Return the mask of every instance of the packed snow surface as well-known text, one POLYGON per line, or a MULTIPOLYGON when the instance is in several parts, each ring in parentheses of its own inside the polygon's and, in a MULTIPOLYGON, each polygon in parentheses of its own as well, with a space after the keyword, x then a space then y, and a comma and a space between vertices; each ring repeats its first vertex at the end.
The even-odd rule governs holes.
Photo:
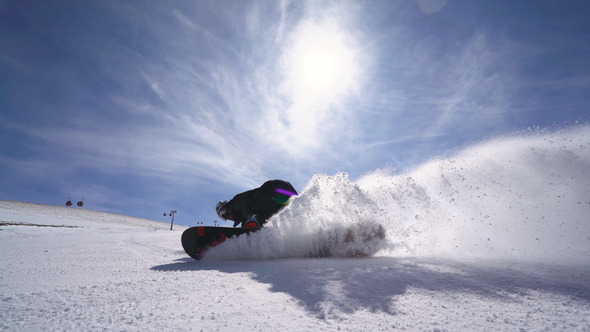
POLYGON ((353 181, 345 174, 315 175, 290 206, 274 217, 262 231, 230 240, 211 250, 201 262, 190 259, 180 245, 181 225, 170 231, 170 224, 70 207, 57 207, 0 200, 0 330, 138 330, 253 331, 389 331, 393 330, 424 331, 590 331, 590 126, 558 132, 539 133, 497 139, 465 149, 452 157, 433 160, 410 172, 401 174, 381 169, 353 181), (318 238, 338 236, 351 225, 376 222, 386 227, 387 241, 363 243, 368 251, 379 250, 372 257, 347 258, 344 252, 336 258, 307 258, 307 249, 317 244, 318 238))

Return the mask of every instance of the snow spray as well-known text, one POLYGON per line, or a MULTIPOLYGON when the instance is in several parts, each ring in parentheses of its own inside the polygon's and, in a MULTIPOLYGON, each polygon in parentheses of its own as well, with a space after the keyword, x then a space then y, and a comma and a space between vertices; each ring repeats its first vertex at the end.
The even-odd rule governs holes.
POLYGON ((244 258, 258 259, 304 257, 317 246, 318 238, 332 236, 352 225, 373 220, 383 225, 387 234, 387 243, 371 243, 367 246, 381 246, 376 256, 415 256, 525 260, 546 262, 587 263, 590 259, 590 126, 556 132, 543 131, 494 139, 465 149, 448 158, 436 158, 406 173, 398 174, 386 169, 379 169, 352 182, 344 172, 334 175, 315 175, 301 193, 288 207, 270 220, 267 227, 251 236, 238 238, 211 250, 210 257, 231 259, 244 258))

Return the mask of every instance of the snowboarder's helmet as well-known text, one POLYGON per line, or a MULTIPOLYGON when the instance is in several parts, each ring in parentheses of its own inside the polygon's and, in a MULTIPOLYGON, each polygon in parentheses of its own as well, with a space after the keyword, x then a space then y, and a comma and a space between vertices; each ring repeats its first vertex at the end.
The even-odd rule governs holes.
POLYGON ((224 216, 224 215, 227 211, 227 202, 229 201, 219 201, 216 206, 216 211, 219 217, 223 220, 227 220, 224 216))

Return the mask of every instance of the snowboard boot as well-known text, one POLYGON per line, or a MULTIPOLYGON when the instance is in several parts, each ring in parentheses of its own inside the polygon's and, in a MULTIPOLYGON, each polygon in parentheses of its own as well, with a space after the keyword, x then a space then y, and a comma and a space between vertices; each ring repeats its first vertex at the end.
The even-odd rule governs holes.
POLYGON ((245 228, 259 228, 260 226, 260 225, 257 219, 256 215, 249 215, 246 221, 242 223, 242 227, 245 228))

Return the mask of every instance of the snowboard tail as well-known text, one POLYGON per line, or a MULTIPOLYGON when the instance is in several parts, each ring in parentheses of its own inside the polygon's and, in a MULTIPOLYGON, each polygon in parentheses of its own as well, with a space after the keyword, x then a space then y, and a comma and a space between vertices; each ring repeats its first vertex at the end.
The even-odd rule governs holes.
POLYGON ((242 234, 247 234, 258 230, 261 228, 237 228, 229 227, 207 226, 199 226, 186 229, 183 233, 181 239, 182 245, 186 253, 191 257, 195 259, 200 260, 210 248, 218 245, 224 242, 227 238, 236 237, 242 234))

